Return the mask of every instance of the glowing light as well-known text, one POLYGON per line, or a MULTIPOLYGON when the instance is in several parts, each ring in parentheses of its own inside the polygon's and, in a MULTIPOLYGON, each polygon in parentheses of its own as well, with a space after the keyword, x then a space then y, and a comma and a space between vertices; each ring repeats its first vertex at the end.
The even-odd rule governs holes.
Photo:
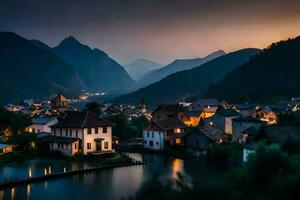
POLYGON ((31 198, 30 197, 30 185, 29 183, 26 187, 26 191, 27 199, 31 198))
POLYGON ((51 174, 52 173, 51 166, 49 166, 48 169, 48 174, 51 174))
POLYGON ((32 176, 32 171, 30 167, 29 170, 28 175, 30 179, 32 176))
POLYGON ((47 169, 45 167, 44 171, 44 175, 47 175, 47 169))
POLYGON ((183 169, 184 165, 184 161, 180 159, 174 159, 172 163, 172 177, 173 179, 177 179, 178 177, 177 173, 178 174, 179 173, 183 173, 184 171, 183 169))
POLYGON ((66 167, 65 166, 63 170, 65 174, 66 171, 66 167))
POLYGON ((15 188, 12 188, 11 191, 11 200, 14 200, 15 198, 15 191, 16 193, 15 188))

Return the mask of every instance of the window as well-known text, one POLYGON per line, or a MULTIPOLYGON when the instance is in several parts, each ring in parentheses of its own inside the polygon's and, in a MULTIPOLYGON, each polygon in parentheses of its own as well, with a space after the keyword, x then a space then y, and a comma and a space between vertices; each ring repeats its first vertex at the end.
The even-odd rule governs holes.
POLYGON ((98 128, 95 128, 95 134, 98 134, 98 128))
POLYGON ((147 137, 149 137, 149 132, 147 132, 147 137))
POLYGON ((88 128, 88 134, 91 134, 91 128, 88 128))
POLYGON ((153 141, 149 141, 149 146, 152 147, 153 147, 153 141))
POLYGON ((74 148, 76 151, 77 147, 77 143, 74 144, 74 148))
POLYGON ((108 142, 106 142, 108 141, 104 142, 104 149, 108 149, 108 142))
POLYGON ((87 143, 87 149, 89 149, 90 151, 91 147, 91 143, 87 143))
POLYGON ((154 132, 152 132, 152 138, 154 138, 154 132))
POLYGON ((62 128, 60 128, 60 136, 62 136, 62 128))
POLYGON ((66 131, 66 138, 68 135, 68 129, 64 130, 66 131))
POLYGON ((159 142, 156 142, 156 145, 159 145, 159 142))
POLYGON ((144 144, 147 144, 147 141, 145 139, 144 144))
POLYGON ((59 147, 61 146, 59 142, 57 145, 58 148, 61 148, 59 147))
POLYGON ((181 142, 181 141, 178 137, 176 140, 175 138, 175 143, 178 144, 182 143, 181 142))
POLYGON ((70 131, 70 137, 74 136, 72 134, 72 129, 68 130, 70 131))
POLYGON ((107 133, 107 127, 103 127, 103 133, 107 133))

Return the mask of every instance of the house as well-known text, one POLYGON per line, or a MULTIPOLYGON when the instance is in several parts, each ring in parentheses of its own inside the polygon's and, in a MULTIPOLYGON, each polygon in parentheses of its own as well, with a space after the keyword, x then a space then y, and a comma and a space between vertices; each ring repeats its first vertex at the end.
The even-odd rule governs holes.
POLYGON ((255 113, 255 106, 254 104, 250 104, 246 103, 244 104, 233 104, 231 108, 240 113, 242 116, 247 117, 254 117, 255 113))
POLYGON ((1 155, 12 152, 13 150, 13 145, 5 144, 0 144, 0 155, 1 155))
POLYGON ((232 121, 233 119, 241 116, 242 115, 238 112, 232 109, 225 109, 221 106, 220 105, 216 112, 212 117, 204 119, 205 124, 208 125, 212 126, 219 129, 227 134, 232 134, 232 121))
POLYGON ((232 141, 234 142, 238 142, 242 143, 243 138, 242 137, 242 132, 251 127, 253 127, 258 128, 263 126, 264 124, 265 126, 265 122, 262 121, 258 119, 251 117, 237 117, 239 118, 234 118, 232 121, 232 141))
POLYGON ((59 112, 63 112, 67 111, 68 107, 68 101, 63 95, 59 94, 50 101, 51 107, 51 109, 55 110, 59 112))
POLYGON ((207 118, 213 116, 215 113, 217 109, 220 104, 220 102, 216 99, 200 99, 192 104, 189 108, 189 110, 202 110, 202 116, 203 118, 207 118))
POLYGON ((186 114, 186 118, 184 122, 187 126, 191 127, 195 127, 198 126, 199 123, 202 118, 202 111, 200 110, 194 110, 188 111, 188 110, 184 113, 186 114))
POLYGON ((143 137, 144 147, 145 149, 156 150, 164 150, 169 149, 174 146, 182 146, 184 143, 185 130, 186 126, 183 122, 176 117, 172 117, 174 118, 168 118, 161 120, 152 120, 149 124, 143 131, 143 137))
POLYGON ((59 122, 51 126, 51 135, 46 136, 40 138, 41 141, 49 144, 50 150, 58 150, 67 155, 73 155, 76 153, 81 152, 85 155, 92 153, 101 152, 112 152, 112 125, 111 123, 100 118, 93 113, 89 111, 84 112, 68 111, 59 120, 59 122))
POLYGON ((183 122, 185 121, 186 117, 183 107, 178 104, 160 104, 152 113, 152 120, 154 121, 167 119, 172 118, 177 118, 183 122))
POLYGON ((225 133, 216 128, 212 126, 206 126, 199 128, 199 129, 188 134, 185 138, 185 146, 188 151, 197 154, 198 156, 200 152, 203 153, 207 153, 209 147, 212 143, 216 143, 218 144, 223 143, 227 141, 227 137, 225 133))
POLYGON ((42 132, 51 133, 51 129, 50 127, 58 122, 57 118, 52 118, 40 117, 32 120, 32 124, 26 127, 25 130, 26 132, 31 133, 38 133, 42 132))
POLYGON ((274 111, 269 107, 264 107, 261 112, 260 116, 260 120, 267 122, 268 125, 272 125, 277 123, 278 120, 277 113, 274 111))

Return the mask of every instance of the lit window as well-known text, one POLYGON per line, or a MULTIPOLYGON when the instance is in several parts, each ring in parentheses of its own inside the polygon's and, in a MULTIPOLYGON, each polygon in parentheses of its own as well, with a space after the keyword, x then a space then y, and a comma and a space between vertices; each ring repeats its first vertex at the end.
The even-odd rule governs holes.
POLYGON ((91 143, 87 143, 87 149, 89 149, 90 151, 91 147, 91 143))
POLYGON ((176 140, 175 138, 175 143, 178 144, 182 143, 181 142, 181 141, 178 137, 176 140))
POLYGON ((108 141, 104 142, 104 149, 108 149, 108 142, 106 142, 108 141))

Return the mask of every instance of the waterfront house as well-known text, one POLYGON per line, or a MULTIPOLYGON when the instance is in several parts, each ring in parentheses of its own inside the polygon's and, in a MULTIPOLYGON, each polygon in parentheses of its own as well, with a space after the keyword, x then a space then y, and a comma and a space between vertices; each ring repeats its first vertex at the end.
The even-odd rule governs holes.
POLYGON ((67 111, 68 107, 68 101, 63 95, 59 94, 50 101, 51 107, 51 109, 56 110, 58 112, 63 112, 67 111))
POLYGON ((187 150, 188 151, 193 153, 194 154, 198 155, 201 153, 207 153, 208 150, 210 145, 214 143, 220 144, 225 142, 227 141, 227 137, 225 133, 218 129, 212 126, 203 126, 205 127, 201 127, 194 131, 188 134, 185 138, 185 146, 187 150))
POLYGON ((143 137, 144 147, 145 149, 156 150, 164 150, 169 149, 175 146, 182 146, 184 143, 185 130, 186 126, 183 122, 176 117, 172 117, 174 118, 168 118, 161 120, 152 120, 149 124, 143 131, 143 137))
POLYGON ((40 138, 40 140, 49 144, 50 150, 58 150, 62 152, 67 155, 73 155, 76 153, 81 152, 85 155, 91 153, 108 152, 112 152, 112 124, 109 122, 100 118, 93 113, 88 111, 84 112, 68 111, 59 120, 59 122, 51 126, 51 135, 40 138))
POLYGON ((31 133, 39 133, 43 132, 47 133, 51 133, 51 128, 49 127, 57 123, 58 121, 56 117, 50 118, 44 117, 40 117, 32 120, 32 124, 26 127, 25 130, 26 132, 31 133))
POLYGON ((221 106, 219 106, 216 112, 212 117, 204 119, 206 125, 209 125, 219 129, 227 134, 232 134, 232 120, 236 118, 241 116, 242 115, 238 112, 232 109, 226 109, 221 106))
POLYGON ((251 127, 259 128, 266 124, 262 121, 258 119, 251 117, 237 117, 239 118, 234 118, 232 121, 232 141, 234 142, 238 142, 242 143, 243 139, 243 137, 242 132, 251 127))

